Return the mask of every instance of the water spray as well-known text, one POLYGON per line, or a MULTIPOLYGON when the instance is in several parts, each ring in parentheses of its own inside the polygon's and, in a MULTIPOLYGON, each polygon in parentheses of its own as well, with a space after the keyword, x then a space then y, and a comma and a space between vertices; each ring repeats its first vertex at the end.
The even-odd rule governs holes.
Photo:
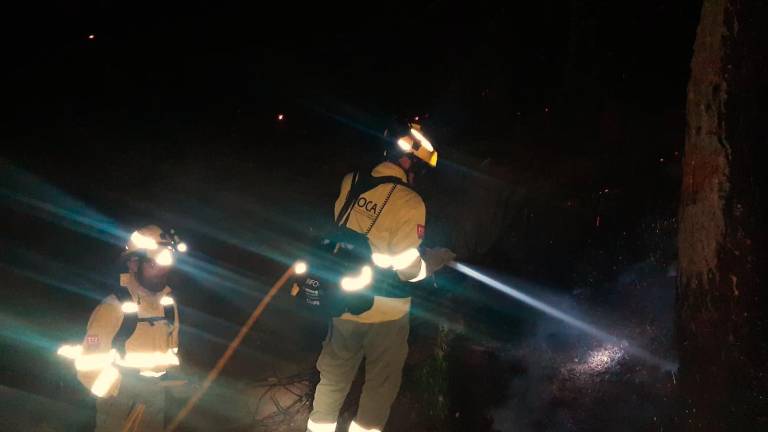
POLYGON ((649 363, 659 367, 664 371, 675 372, 678 368, 677 363, 660 358, 637 346, 624 339, 616 337, 600 329, 593 325, 578 319, 533 297, 477 271, 463 264, 454 261, 448 264, 452 268, 468 276, 526 304, 550 316, 558 319, 604 342, 620 346, 627 352, 644 360, 649 363))

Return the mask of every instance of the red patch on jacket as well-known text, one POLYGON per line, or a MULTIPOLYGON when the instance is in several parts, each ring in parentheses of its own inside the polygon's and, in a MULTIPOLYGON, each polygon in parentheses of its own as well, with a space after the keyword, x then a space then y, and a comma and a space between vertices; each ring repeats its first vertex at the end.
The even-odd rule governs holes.
POLYGON ((423 239, 426 231, 425 225, 418 224, 417 227, 417 236, 419 239, 423 239))
POLYGON ((87 335, 85 341, 86 345, 90 347, 97 346, 99 345, 99 336, 97 335, 87 335))

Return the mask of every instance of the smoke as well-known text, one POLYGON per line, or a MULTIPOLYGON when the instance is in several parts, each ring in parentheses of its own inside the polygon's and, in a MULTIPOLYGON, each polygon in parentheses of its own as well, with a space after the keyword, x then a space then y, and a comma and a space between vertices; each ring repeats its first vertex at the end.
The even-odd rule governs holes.
POLYGON ((666 408, 662 392, 672 381, 671 371, 676 370, 676 363, 651 353, 645 347, 652 347, 655 352, 666 352, 663 342, 658 342, 658 332, 666 333, 670 324, 665 321, 673 307, 673 290, 664 268, 654 273, 642 265, 632 266, 614 282, 612 299, 600 303, 611 308, 610 314, 604 309, 585 309, 581 299, 549 295, 531 284, 512 278, 504 278, 505 283, 457 262, 453 267, 470 277, 540 312, 528 335, 511 343, 500 344, 493 349, 510 373, 498 379, 506 379, 505 399, 501 404, 487 408, 487 414, 493 421, 493 430, 535 431, 612 430, 625 429, 628 413, 640 421, 628 429, 645 430, 649 422, 662 421, 666 408), (660 329, 646 327, 648 320, 659 321, 660 329))

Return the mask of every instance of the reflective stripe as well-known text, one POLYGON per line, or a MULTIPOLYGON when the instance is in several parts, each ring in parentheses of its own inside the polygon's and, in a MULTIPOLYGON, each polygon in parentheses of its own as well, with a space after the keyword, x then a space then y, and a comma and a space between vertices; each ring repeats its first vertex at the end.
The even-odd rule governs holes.
POLYGON ((426 278, 427 274, 427 268, 426 264, 422 259, 419 274, 414 278, 409 280, 409 282, 417 282, 422 280, 426 278))
POLYGON ((416 259, 420 259, 420 255, 418 249, 412 248, 394 257, 392 263, 392 267, 396 270, 400 270, 409 267, 416 259))
POLYGON ((113 349, 108 352, 85 354, 81 354, 75 358, 75 368, 79 371, 90 371, 101 370, 111 366, 115 359, 119 357, 116 351, 113 349))
POLYGON ((124 367, 143 369, 153 369, 158 367, 180 365, 179 358, 169 349, 166 353, 158 352, 130 352, 125 355, 125 358, 117 360, 117 364, 124 367))
POLYGON ((104 397, 116 382, 119 377, 119 373, 117 369, 112 366, 108 366, 100 372, 91 388, 91 392, 98 397, 104 397))
POLYGON ((63 345, 56 353, 62 356, 74 360, 75 370, 82 371, 88 371, 101 370, 111 365, 119 356, 117 352, 113 349, 108 352, 101 352, 84 354, 82 345, 63 345))
POLYGON ((57 352, 59 355, 74 360, 75 366, 78 371, 90 371, 103 369, 114 364, 125 367, 145 369, 151 369, 162 366, 173 366, 181 364, 176 354, 179 348, 172 348, 165 352, 130 352, 126 354, 125 358, 121 358, 115 349, 111 349, 109 352, 89 353, 84 355, 82 345, 63 345, 57 352))
POLYGON ((63 345, 58 349, 57 354, 70 359, 74 360, 79 357, 82 353, 83 349, 82 345, 63 345))
POLYGON ((163 306, 169 306, 174 304, 174 301, 172 297, 167 296, 163 296, 160 300, 160 304, 163 306))
POLYGON ((391 267, 395 270, 401 270, 410 267, 417 259, 420 260, 420 269, 418 275, 414 278, 407 281, 412 282, 417 282, 426 278, 427 274, 427 269, 426 264, 420 255, 419 251, 415 248, 411 248, 399 254, 394 256, 378 253, 372 253, 372 260, 377 267, 387 268, 391 267))
POLYGON ((142 371, 141 370, 140 375, 148 377, 160 377, 166 373, 165 371, 160 372, 146 371, 142 371))
MULTIPOLYGON (((160 367, 166 367, 179 365, 180 361, 177 355, 178 348, 173 348, 164 353, 160 352, 128 353, 123 360, 114 348, 108 352, 83 354, 83 350, 81 345, 64 345, 56 353, 70 359, 74 360, 76 370, 81 371, 90 371, 105 370, 109 368, 114 364, 124 367, 140 369, 152 369, 160 367)), ((159 376, 166 372, 149 372, 152 373, 159 373, 159 375, 148 375, 151 376, 159 376)))
POLYGON ((354 421, 352 421, 349 428, 349 432, 381 432, 381 430, 377 428, 365 428, 358 424, 354 421))
POLYGON ((429 152, 433 152, 434 148, 429 140, 425 137, 417 130, 411 127, 410 131, 413 136, 419 141, 421 145, 425 147, 429 152))
POLYGON ((372 260, 376 266, 383 268, 387 268, 391 267, 391 257, 385 254, 377 253, 373 253, 372 256, 372 260))
POLYGON ((125 313, 137 313, 139 309, 137 303, 133 302, 124 302, 121 306, 121 310, 125 313))
POLYGON ((158 245, 154 239, 147 237, 143 235, 137 231, 134 231, 130 238, 131 242, 135 245, 137 249, 143 249, 152 250, 157 249, 158 245))
POLYGON ((342 278, 341 283, 341 288, 346 291, 357 291, 362 289, 371 283, 373 275, 372 268, 369 266, 364 266, 361 270, 360 274, 356 276, 352 277, 346 277, 342 278))
POLYGON ((311 420, 308 420, 307 429, 311 432, 336 432, 337 422, 331 423, 316 423, 311 420))
POLYGON ((400 270, 409 267, 418 258, 420 258, 420 254, 417 248, 412 248, 394 256, 378 253, 372 253, 372 261, 379 267, 386 268, 392 267, 396 270, 400 270))

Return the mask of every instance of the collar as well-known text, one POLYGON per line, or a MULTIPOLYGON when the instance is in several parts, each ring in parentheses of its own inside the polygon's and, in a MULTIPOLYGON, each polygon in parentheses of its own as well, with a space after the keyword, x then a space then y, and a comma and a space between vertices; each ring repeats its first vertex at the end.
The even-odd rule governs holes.
POLYGON ((160 291, 156 293, 150 291, 141 286, 132 273, 124 273, 120 275, 120 285, 128 289, 134 299, 141 297, 147 297, 159 299, 163 296, 171 293, 171 287, 166 286, 160 291))
POLYGON ((406 173, 404 169, 398 165, 389 161, 385 161, 376 166, 372 171, 371 174, 374 177, 384 177, 391 176, 399 178, 406 183, 408 183, 408 178, 406 173))

